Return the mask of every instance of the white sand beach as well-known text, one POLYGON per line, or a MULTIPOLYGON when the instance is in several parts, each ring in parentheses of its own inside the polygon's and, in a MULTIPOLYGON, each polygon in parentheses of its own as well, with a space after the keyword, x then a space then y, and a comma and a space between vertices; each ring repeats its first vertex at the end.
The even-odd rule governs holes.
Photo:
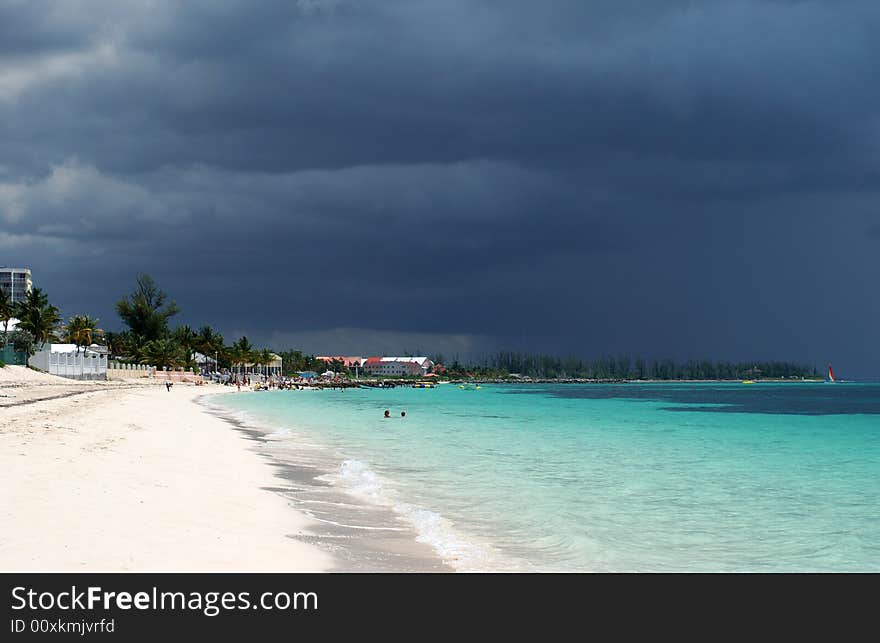
POLYGON ((176 384, 169 393, 163 385, 137 380, 118 382, 78 382, 36 373, 22 367, 5 367, 0 370, 0 571, 325 571, 334 565, 326 552, 297 538, 312 521, 271 488, 279 483, 271 468, 233 427, 195 404, 194 399, 216 387, 176 384))

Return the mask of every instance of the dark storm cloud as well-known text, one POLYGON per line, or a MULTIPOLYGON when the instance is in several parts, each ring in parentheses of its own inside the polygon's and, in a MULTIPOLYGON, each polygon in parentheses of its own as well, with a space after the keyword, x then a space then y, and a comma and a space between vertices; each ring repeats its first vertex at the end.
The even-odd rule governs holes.
POLYGON ((5 0, 0 6, 0 53, 4 56, 25 56, 38 53, 72 51, 87 45, 89 38, 89 25, 74 16, 58 10, 57 3, 39 0, 5 0))
POLYGON ((877 273, 876 244, 880 87, 874 82, 880 9, 871 2, 623 2, 365 1, 102 3, 83 0, 54 6, 15 2, 0 9, 0 251, 3 263, 25 263, 71 314, 86 306, 113 320, 112 303, 141 271, 150 271, 181 302, 188 322, 209 319, 229 332, 246 332, 268 341, 305 341, 311 350, 384 350, 396 341, 442 345, 460 352, 501 345, 590 354, 631 351, 654 355, 826 359, 838 354, 864 373, 876 372, 877 348, 864 348, 880 313, 858 284, 877 273), (846 339, 839 338, 822 310, 833 303, 852 325, 846 339), (826 271, 830 256, 841 258, 836 270, 826 271))

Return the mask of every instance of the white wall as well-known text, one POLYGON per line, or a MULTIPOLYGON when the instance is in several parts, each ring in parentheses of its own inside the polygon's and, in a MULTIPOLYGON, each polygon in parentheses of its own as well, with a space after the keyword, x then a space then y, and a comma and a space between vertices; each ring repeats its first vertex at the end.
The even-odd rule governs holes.
POLYGON ((76 379, 106 379, 107 369, 107 355, 81 352, 77 353, 64 352, 66 353, 53 352, 45 349, 29 358, 28 363, 32 367, 54 375, 76 379))

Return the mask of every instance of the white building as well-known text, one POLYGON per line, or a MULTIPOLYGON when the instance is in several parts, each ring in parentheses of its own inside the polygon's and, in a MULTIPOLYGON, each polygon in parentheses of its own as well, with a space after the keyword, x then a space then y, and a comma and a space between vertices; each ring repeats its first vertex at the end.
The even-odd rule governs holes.
POLYGON ((0 287, 5 289, 10 293, 12 302, 15 303, 25 300, 27 294, 33 287, 30 268, 18 268, 0 267, 0 287))
POLYGON ((394 356, 390 357, 370 357, 366 359, 363 365, 364 371, 369 374, 388 377, 405 376, 417 376, 424 375, 435 365, 432 361, 426 357, 405 357, 394 356))

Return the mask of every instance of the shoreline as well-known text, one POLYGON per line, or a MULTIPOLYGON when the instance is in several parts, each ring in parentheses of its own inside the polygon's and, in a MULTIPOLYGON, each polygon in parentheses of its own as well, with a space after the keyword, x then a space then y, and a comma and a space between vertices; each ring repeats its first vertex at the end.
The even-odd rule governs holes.
POLYGON ((273 490, 279 479, 241 434, 194 402, 204 387, 178 386, 169 393, 162 385, 137 382, 122 386, 86 384, 55 378, 32 386, 12 379, 23 374, 5 369, 0 392, 14 391, 18 403, 4 406, 0 422, 0 511, 5 525, 0 547, 0 570, 9 571, 328 571, 338 567, 330 552, 307 541, 315 522, 273 490))
POLYGON ((325 445, 291 440, 287 432, 273 431, 269 426, 242 418, 243 412, 211 402, 215 398, 254 392, 242 390, 240 394, 236 391, 206 391, 194 401, 206 412, 225 422, 251 442, 251 449, 262 457, 273 468, 280 485, 272 489, 313 521, 302 539, 330 552, 335 562, 331 572, 457 572, 430 544, 418 541, 419 533, 392 507, 369 502, 336 485, 334 480, 344 462, 325 445))
MULTIPOLYGON (((590 384, 594 385, 625 384, 739 384, 745 381, 741 379, 606 379, 584 378, 522 378, 518 379, 488 378, 455 379, 427 382, 419 378, 402 379, 390 377, 353 380, 346 380, 342 382, 317 381, 303 386, 308 389, 365 388, 400 388, 414 387, 418 383, 429 383, 435 386, 473 384, 498 384, 511 385, 534 384, 590 384)), ((751 383, 772 383, 797 384, 824 383, 825 379, 803 379, 761 378, 751 381, 751 383)), ((856 380, 845 380, 850 383, 856 380)))

